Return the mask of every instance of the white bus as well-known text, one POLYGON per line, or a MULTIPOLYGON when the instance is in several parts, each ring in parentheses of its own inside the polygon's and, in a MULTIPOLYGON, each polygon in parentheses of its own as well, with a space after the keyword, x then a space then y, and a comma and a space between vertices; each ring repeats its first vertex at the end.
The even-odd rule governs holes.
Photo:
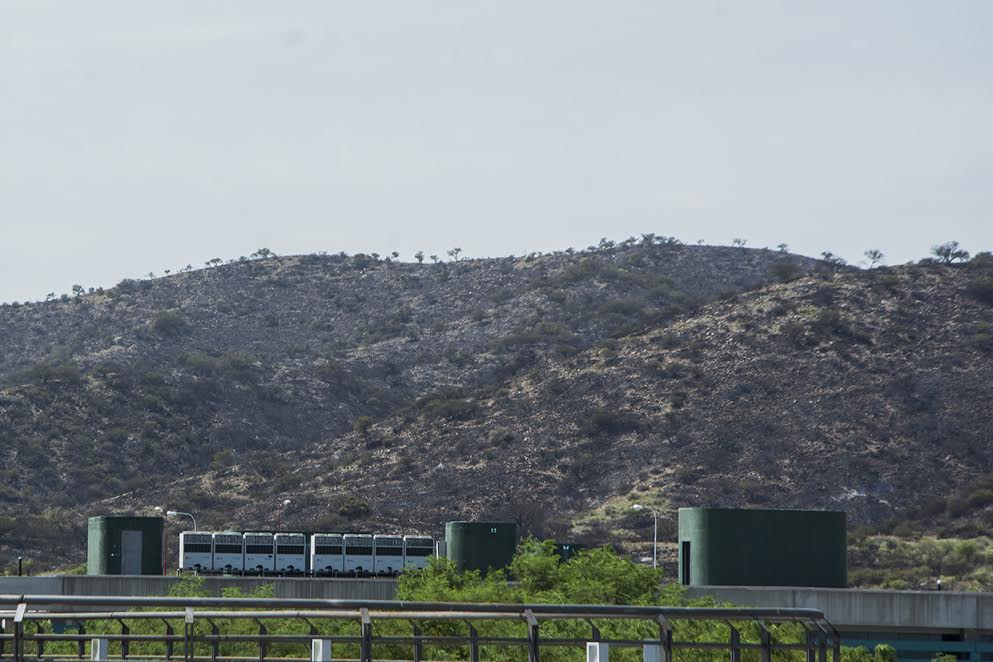
POLYGON ((434 541, 432 537, 407 535, 403 537, 404 545, 404 569, 419 569, 424 568, 427 564, 427 557, 433 555, 435 551, 434 541))
POLYGON ((310 569, 316 575, 325 575, 342 573, 344 569, 344 561, 343 538, 341 534, 319 534, 312 535, 310 553, 310 569))
POLYGON ((208 532, 198 532, 182 531, 180 535, 179 568, 183 570, 202 571, 213 571, 213 553, 212 534, 208 532))
POLYGON ((403 567, 403 540, 402 536, 380 535, 374 535, 373 540, 374 563, 373 568, 374 574, 389 575, 399 573, 403 567))
POLYGON ((365 534, 345 534, 343 538, 344 554, 344 573, 374 573, 373 536, 365 534))
POLYGON ((242 533, 230 532, 212 533, 213 549, 213 570, 223 572, 240 572, 244 570, 244 539, 242 533))
POLYGON ((301 533, 278 533, 274 536, 276 552, 275 567, 276 572, 291 573, 304 573, 306 569, 306 548, 307 540, 305 535, 301 533))
POLYGON ((274 556, 274 537, 272 533, 244 533, 245 549, 244 569, 249 572, 271 572, 275 569, 274 556))

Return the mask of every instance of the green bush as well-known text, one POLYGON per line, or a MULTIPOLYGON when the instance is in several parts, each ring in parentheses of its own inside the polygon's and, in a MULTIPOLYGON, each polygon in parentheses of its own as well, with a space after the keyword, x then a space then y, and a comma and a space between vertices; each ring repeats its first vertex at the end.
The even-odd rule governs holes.
POLYGON ((466 420, 473 417, 479 410, 479 406, 470 400, 459 396, 441 396, 427 400, 422 404, 421 411, 423 416, 428 419, 443 419, 451 421, 466 420))
POLYGON ((985 304, 993 306, 993 277, 982 276, 972 280, 966 289, 966 293, 971 297, 985 304))
POLYGON ((170 338, 179 336, 186 332, 189 326, 185 319, 179 311, 175 310, 165 310, 157 312, 149 321, 148 325, 151 330, 161 336, 170 338))
POLYGON ((781 260, 772 265, 771 272, 774 277, 781 282, 785 283, 797 279, 802 273, 802 269, 792 260, 781 260))
POLYGON ((591 435, 616 435, 639 430, 641 426, 640 421, 632 414, 609 408, 603 408, 590 413, 583 426, 585 433, 591 435))
POLYGON ((357 418, 353 425, 353 430, 360 435, 365 436, 368 434, 373 424, 373 419, 369 416, 365 415, 357 418))

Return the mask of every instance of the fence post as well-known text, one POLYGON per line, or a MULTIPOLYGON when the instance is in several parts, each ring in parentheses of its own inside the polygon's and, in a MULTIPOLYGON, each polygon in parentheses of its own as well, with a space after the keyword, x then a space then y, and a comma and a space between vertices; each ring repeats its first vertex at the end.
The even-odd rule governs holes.
POLYGON ((259 633, 260 637, 259 646, 259 661, 264 662, 267 650, 267 642, 265 641, 265 637, 267 634, 267 630, 264 624, 259 620, 259 633))
POLYGON ((5 651, 5 639, 1 636, 5 634, 5 620, 0 620, 0 658, 4 657, 5 651))
POLYGON ((361 647, 360 654, 361 662, 371 662, 372 658, 372 622, 367 608, 360 608, 361 622, 361 647))
MULTIPOLYGON (((673 633, 665 616, 660 614, 657 618, 659 626, 659 639, 661 647, 660 654, 660 658, 659 662, 673 662, 672 652, 673 648, 673 633)), ((646 650, 643 655, 647 654, 646 650)))
POLYGON ((772 662, 772 645, 770 632, 763 622, 759 624, 760 632, 760 650, 761 662, 772 662))
POLYGON ((109 657, 109 640, 102 638, 95 638, 91 640, 90 659, 93 662, 106 662, 109 657))
POLYGON ((730 662, 741 662, 740 635, 739 631, 733 626, 729 624, 730 632, 730 662))
POLYGON ((194 613, 192 607, 187 607, 185 611, 184 636, 184 662, 192 662, 195 653, 193 640, 194 636, 194 613))
MULTIPOLYGON (((81 661, 85 656, 85 641, 81 639, 77 643, 77 656, 81 661)), ((79 621, 78 630, 78 635, 85 635, 85 625, 83 621, 79 621)))
POLYGON ((331 662, 332 658, 332 640, 328 639, 312 639, 311 644, 311 662, 331 662))
POLYGON ((609 644, 597 641, 595 641, 586 643, 586 662, 609 662, 609 644))
POLYGON ((211 635, 213 638, 211 642, 211 658, 212 662, 216 662, 216 660, 219 655, 219 634, 220 634, 218 626, 211 619, 207 619, 211 627, 211 635))
POLYGON ((173 646, 173 642, 171 638, 174 634, 174 630, 172 626, 168 621, 164 621, 166 626, 166 635, 168 638, 166 642, 165 647, 166 661, 172 661, 174 647, 173 646))
POLYGON ((413 658, 413 662, 422 662, 423 656, 423 645, 421 639, 422 632, 417 623, 412 621, 413 637, 414 637, 413 658))
MULTIPOLYGON (((40 660, 44 655, 44 640, 38 639, 36 643, 37 645, 37 656, 40 660)), ((36 625, 36 635, 40 635, 44 634, 44 629, 40 622, 36 625)))
POLYGON ((15 662, 23 662, 24 658, 24 627, 23 620, 27 607, 27 603, 19 603, 16 609, 14 617, 14 656, 15 662))
POLYGON ((130 631, 129 626, 122 621, 121 621, 121 632, 122 636, 121 647, 121 660, 127 660, 129 653, 129 639, 130 631))
POLYGON ((539 624, 532 611, 528 609, 524 611, 524 616, 528 625, 528 662, 540 662, 539 639, 539 624))
POLYGON ((467 622, 470 638, 470 662, 479 662, 479 652, 478 633, 471 622, 467 622))

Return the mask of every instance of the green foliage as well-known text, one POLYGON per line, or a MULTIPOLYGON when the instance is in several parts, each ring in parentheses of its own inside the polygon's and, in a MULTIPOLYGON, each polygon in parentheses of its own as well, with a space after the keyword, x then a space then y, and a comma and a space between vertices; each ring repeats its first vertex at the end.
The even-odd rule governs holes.
POLYGON ((254 358, 245 352, 236 350, 223 353, 217 357, 198 352, 182 354, 179 358, 180 363, 194 373, 202 377, 225 378, 241 382, 248 383, 255 380, 259 370, 254 358))
POLYGON ((344 501, 337 509, 338 514, 350 520, 367 516, 371 511, 370 506, 365 502, 355 497, 349 496, 344 499, 344 501))
POLYGON ((55 360, 44 361, 18 373, 14 378, 17 383, 30 383, 46 385, 77 385, 83 380, 82 374, 77 364, 68 360, 53 359, 55 360))
POLYGON ((575 345, 578 341, 575 337, 565 326, 558 322, 543 322, 533 327, 522 331, 503 336, 492 341, 491 346, 495 351, 505 351, 511 349, 533 346, 533 345, 559 343, 570 345, 575 345))
MULTIPOLYGON (((508 572, 496 571, 483 576, 477 571, 459 572, 452 561, 432 557, 424 570, 405 573, 399 579, 397 599, 407 601, 439 601, 520 604, 618 604, 715 607, 711 599, 688 601, 680 584, 662 583, 662 571, 624 559, 607 547, 581 551, 564 563, 551 542, 528 539, 521 543, 508 572)), ((628 639, 655 639, 659 630, 649 622, 612 619, 595 623, 605 638, 628 639)), ((680 641, 728 641, 728 628, 723 622, 674 622, 675 640, 680 641)), ((589 624, 582 620, 543 621, 541 628, 542 639, 565 638, 585 639, 589 637, 589 624)), ((525 637, 524 627, 517 623, 480 621, 475 624, 481 637, 525 637)), ((481 646, 481 659, 521 662, 527 658, 522 649, 481 646)), ((577 661, 582 659, 582 650, 563 647, 544 647, 541 659, 553 662, 577 661)), ((844 662, 895 662, 879 652, 873 655, 862 649, 843 649, 844 662)), ((773 636, 778 641, 791 644, 802 641, 803 627, 790 624, 774 627, 773 636)), ((681 650, 680 659, 695 662, 716 662, 726 659, 727 652, 681 650)), ((424 623, 425 635, 465 635, 464 625, 452 623, 424 623)), ((424 653, 428 659, 467 660, 468 650, 432 648, 424 653)), ((611 658, 627 662, 640 660, 643 652, 637 648, 611 650, 611 658)), ((753 623, 735 623, 745 641, 757 642, 759 634, 753 623)), ((776 653, 780 662, 802 662, 802 653, 776 653)))
POLYGON ((428 398, 418 402, 422 415, 427 419, 442 419, 452 421, 466 420, 473 417, 479 409, 478 405, 474 402, 457 394, 443 395, 432 398, 428 398))
POLYGON ((149 321, 148 324, 149 328, 160 336, 170 338, 180 336, 188 330, 189 326, 185 319, 179 311, 175 310, 165 310, 157 312, 149 321))
POLYGON ((477 571, 458 572, 452 561, 432 557, 424 570, 405 573, 400 577, 397 597, 402 600, 431 601, 579 604, 663 604, 680 605, 685 603, 684 590, 676 584, 661 585, 662 571, 624 559, 607 547, 581 551, 563 564, 552 541, 540 542, 532 538, 522 542, 511 564, 509 573, 496 571, 483 576, 477 571))
POLYGON ((993 277, 982 276, 972 280, 966 289, 966 293, 971 297, 987 305, 993 306, 993 277))
POLYGON ((771 268, 771 272, 774 277, 781 282, 785 283, 797 279, 802 273, 802 269, 794 260, 790 259, 777 261, 771 268))
POLYGON ((942 264, 951 264, 956 261, 967 261, 969 258, 969 252, 960 248, 959 242, 955 241, 951 241, 939 245, 933 246, 931 252, 942 264))
POLYGON ((642 423, 632 414, 607 407, 594 411, 590 414, 582 426, 585 433, 589 435, 616 435, 639 430, 642 423))
POLYGON ((364 415, 359 417, 354 421, 353 430, 364 437, 368 434, 373 424, 373 420, 370 416, 364 415))

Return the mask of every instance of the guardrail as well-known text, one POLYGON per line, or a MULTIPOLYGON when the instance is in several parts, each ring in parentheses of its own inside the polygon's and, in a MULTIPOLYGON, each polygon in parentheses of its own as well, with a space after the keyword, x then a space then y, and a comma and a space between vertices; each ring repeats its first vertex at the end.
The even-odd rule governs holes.
POLYGON ((426 660, 431 647, 441 650, 461 649, 471 662, 479 662, 483 645, 488 658, 512 650, 530 662, 539 662, 543 646, 585 648, 589 662, 608 662, 610 648, 641 648, 645 662, 673 662, 674 651, 685 650, 727 654, 729 662, 742 662, 742 653, 770 662, 777 651, 807 662, 827 662, 829 649, 834 662, 840 662, 840 638, 818 609, 777 609, 699 608, 596 605, 437 603, 420 602, 244 598, 115 597, 99 596, 0 596, 0 658, 26 662, 30 649, 38 659, 63 660, 108 660, 111 654, 124 661, 130 657, 148 659, 219 660, 225 646, 252 646, 251 657, 242 650, 237 659, 277 659, 290 657, 288 647, 309 647, 311 661, 330 662, 332 649, 340 646, 357 651, 360 662, 372 662, 375 650, 392 652, 392 659, 426 660), (698 640, 676 636, 692 631, 694 622, 719 622, 728 635, 723 641, 698 640), (609 631, 616 622, 638 622, 637 637, 611 637, 609 631), (278 633, 266 627, 279 618, 283 631, 278 633), (76 633, 54 632, 59 624, 77 629, 76 633), (478 631, 486 623, 492 632, 478 631))

